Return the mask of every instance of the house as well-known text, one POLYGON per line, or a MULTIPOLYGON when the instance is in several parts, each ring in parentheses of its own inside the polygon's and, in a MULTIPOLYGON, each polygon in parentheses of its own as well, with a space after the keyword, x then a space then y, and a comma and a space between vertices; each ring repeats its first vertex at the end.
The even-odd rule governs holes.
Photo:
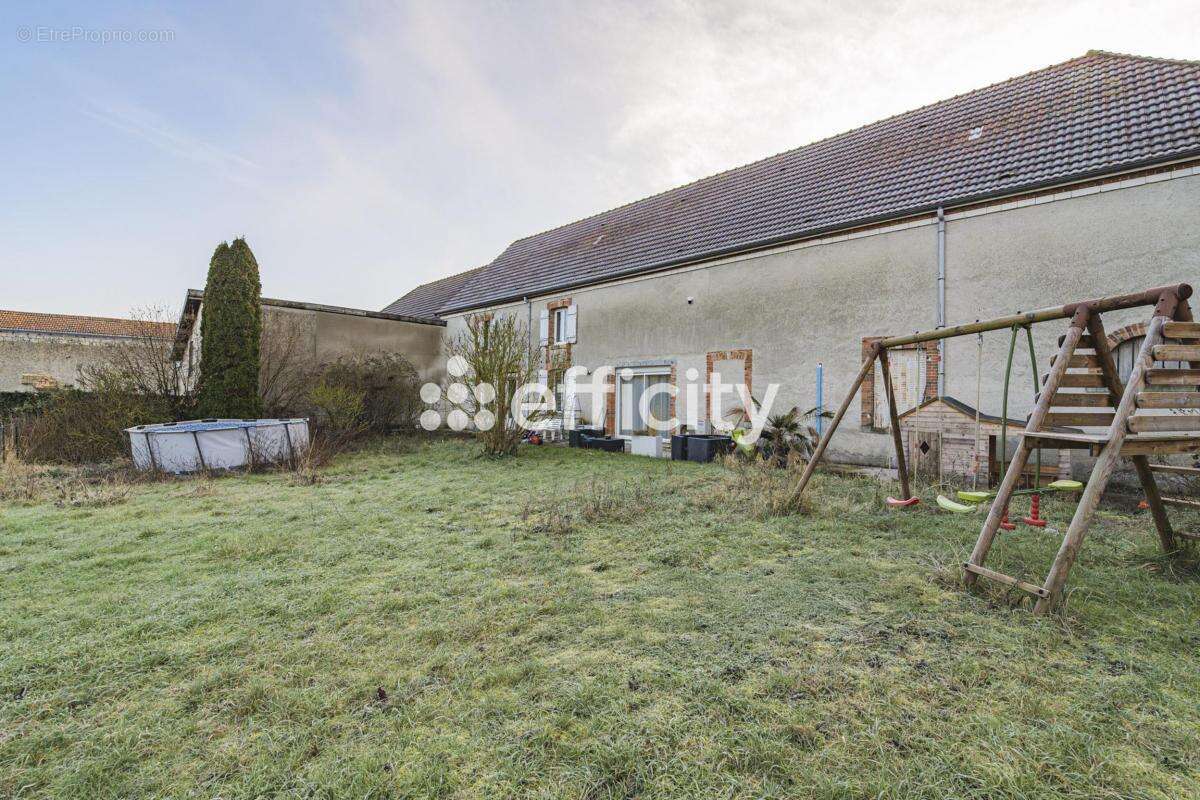
MULTIPOLYGON (((443 343, 445 322, 431 315, 381 312, 263 297, 260 301, 263 314, 264 362, 270 361, 273 353, 285 354, 297 364, 313 366, 334 362, 341 358, 380 353, 395 353, 405 356, 415 368, 423 381, 439 381, 444 373, 443 343)), ((202 344, 200 320, 203 312, 204 291, 191 289, 186 294, 178 326, 172 326, 174 361, 181 363, 181 375, 190 382, 198 379, 202 344)))
MULTIPOLYGON (((413 291, 387 307, 392 313, 436 313, 453 337, 473 314, 515 314, 536 332, 545 375, 552 384, 604 382, 617 391, 572 412, 631 440, 650 435, 636 399, 649 381, 668 383, 676 393, 666 405, 679 424, 704 429, 725 413, 725 405, 705 401, 712 376, 744 383, 760 401, 775 386, 774 408, 810 408, 846 392, 874 338, 1170 283, 1196 282, 1200 267, 1200 63, 1094 52, 736 168, 516 241, 484 267, 413 291)), ((976 342, 962 337, 891 353, 893 380, 903 411, 940 396, 975 396, 978 379, 984 409, 999 410, 1009 335, 1001 331, 976 342)), ((858 426, 841 426, 830 453, 847 462, 882 464, 890 460, 878 374, 863 384, 858 426)), ((1116 317, 1108 337, 1126 370, 1141 336, 1139 313, 1116 317)), ((1013 366, 1010 416, 1023 419, 1033 404, 1031 368, 1020 360, 1013 366)), ((1043 369, 1062 331, 1046 324, 1032 332, 1043 369)))
POLYGON ((148 339, 161 340, 166 348, 175 334, 175 324, 126 319, 6 310, 0 310, 0 393, 17 393, 76 386, 82 370, 105 363, 116 348, 134 341, 148 339))

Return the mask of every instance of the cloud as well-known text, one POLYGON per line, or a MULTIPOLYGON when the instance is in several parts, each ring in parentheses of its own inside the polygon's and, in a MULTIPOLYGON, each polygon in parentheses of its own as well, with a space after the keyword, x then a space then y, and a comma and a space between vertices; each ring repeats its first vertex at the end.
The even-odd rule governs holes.
POLYGON ((361 234, 389 252, 368 259, 387 274, 371 281, 399 295, 417 283, 487 262, 513 240, 690 181, 1084 52, 1092 35, 1079 21, 1094 16, 1085 4, 1024 0, 1001 7, 940 0, 865 3, 850 7, 776 0, 755 3, 641 2, 612 0, 579 5, 520 5, 455 2, 378 7, 343 20, 337 32, 352 66, 352 90, 335 99, 320 117, 306 122, 317 144, 303 191, 291 200, 311 210, 289 210, 314 222, 343 220, 355 230, 372 224, 387 232, 361 234), (1011 43, 1023 36, 1038 46, 1015 52, 1011 43))
MULTIPOLYGON (((718 2, 603 0, 577 4, 446 1, 299 8, 282 20, 270 10, 241 16, 236 37, 218 13, 181 13, 173 48, 134 52, 117 48, 77 50, 60 82, 81 100, 66 115, 93 121, 176 161, 143 164, 103 136, 89 138, 84 175, 111 162, 134 178, 157 177, 151 194, 124 182, 70 183, 77 172, 58 155, 80 150, 65 126, 48 124, 35 144, 58 169, 31 174, 28 180, 56 190, 22 206, 55 230, 118 230, 130 219, 146 232, 135 264, 115 232, 108 244, 123 257, 110 291, 144 303, 175 299, 179 285, 148 297, 148 280, 198 282, 214 242, 244 232, 261 260, 265 292, 278 296, 378 309, 419 283, 488 262, 513 240, 736 166, 1083 53, 1091 47, 1195 59, 1200 26, 1194 0, 1169 0, 1149 6, 1118 0, 1100 12, 1083 0, 868 2, 847 6, 789 0, 718 2), (73 221, 58 197, 71 188, 82 217, 73 221), (168 280, 162 264, 176 264, 168 280)), ((55 265, 59 285, 74 267, 41 236, 25 235, 22 259, 55 265)), ((51 93, 32 94, 12 115, 58 113, 51 93)), ((46 51, 27 47, 16 55, 47 70, 46 51)), ((72 245, 90 254, 105 243, 80 235, 72 245)), ((47 289, 46 308, 62 301, 47 289)))
POLYGON ((188 134, 169 123, 162 115, 128 102, 109 101, 90 100, 80 110, 85 115, 146 142, 162 152, 212 168, 228 179, 247 188, 260 188, 254 179, 246 174, 260 170, 260 166, 254 162, 226 149, 188 134))

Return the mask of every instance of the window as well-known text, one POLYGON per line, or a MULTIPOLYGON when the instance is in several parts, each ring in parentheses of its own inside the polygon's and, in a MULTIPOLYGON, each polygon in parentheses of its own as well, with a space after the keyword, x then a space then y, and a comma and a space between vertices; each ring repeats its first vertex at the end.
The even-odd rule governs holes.
POLYGON ((665 428, 670 416, 670 395, 664 387, 670 385, 670 373, 667 368, 637 369, 628 374, 623 370, 618 373, 617 402, 618 436, 656 436, 667 438, 671 431, 665 428), (647 409, 649 417, 642 414, 643 399, 649 392, 651 395, 647 409), (662 429, 658 430, 651 429, 651 417, 662 429))
POLYGON ((568 342, 567 320, 568 312, 567 308, 560 308, 553 311, 554 328, 554 344, 562 344, 568 342))
MULTIPOLYGON (((1135 361, 1144 341, 1145 336, 1139 336, 1120 343, 1113 351, 1113 357, 1122 383, 1128 383, 1135 361)), ((1160 361, 1153 364, 1157 368, 1182 369, 1187 368, 1188 363, 1179 361, 1160 361)), ((1166 390, 1171 390, 1167 387, 1162 388, 1166 390)))
POLYGON ((541 346, 546 347, 553 345, 571 344, 576 342, 577 319, 577 305, 569 304, 564 306, 552 309, 548 308, 541 309, 539 315, 539 338, 541 346))
MULTIPOLYGON (((924 350, 916 348, 907 349, 897 348, 888 351, 888 359, 898 416, 919 405, 926 392, 926 354, 924 350)), ((874 418, 874 425, 881 429, 889 427, 890 423, 886 391, 881 368, 877 361, 875 365, 874 418)))

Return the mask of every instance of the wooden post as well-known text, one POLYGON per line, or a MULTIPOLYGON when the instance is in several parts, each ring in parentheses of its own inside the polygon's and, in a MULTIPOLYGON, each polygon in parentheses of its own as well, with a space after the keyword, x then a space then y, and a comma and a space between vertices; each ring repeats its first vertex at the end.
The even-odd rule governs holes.
POLYGON ((912 497, 911 493, 904 449, 899 423, 893 387, 890 372, 887 350, 880 347, 878 355, 889 413, 892 437, 897 459, 897 467, 902 493, 902 499, 906 500, 912 497))
MULTIPOLYGON (((1028 458, 1031 449, 1026 438, 1023 434, 1010 466, 1005 474, 968 562, 971 565, 982 567, 1028 458)), ((1076 308, 1070 326, 1051 368, 1036 405, 1027 422, 1025 433, 1036 432, 1040 429, 1068 366, 1073 352, 1091 315, 1089 305, 1076 308)), ((973 586, 979 576, 969 570, 964 570, 964 581, 969 586, 973 586)), ((1006 435, 1006 419, 1002 424, 1001 435, 1006 435)))
POLYGON ((796 502, 802 495, 815 469, 827 448, 828 444, 866 377, 873 368, 876 359, 881 351, 880 345, 877 341, 872 346, 869 356, 865 360, 856 378, 827 430, 821 439, 798 484, 789 497, 789 505, 796 502))
MULTIPOLYGON (((1162 552, 1171 553, 1177 549, 1175 537, 1153 473, 1150 467, 1148 458, 1144 455, 1130 456, 1147 499, 1155 525, 1162 552)), ((1121 382, 1117 368, 1108 345, 1105 329, 1099 315, 1094 315, 1089 320, 1088 327, 1101 369, 1102 375, 1115 407, 1119 406, 1126 389, 1121 382)))
POLYGON ((1165 303, 1161 301, 1156 309, 1129 380, 1109 431, 1109 438, 1097 459, 1090 478, 1081 496, 1075 513, 1043 586, 1047 594, 1035 603, 1034 614, 1045 614, 1053 607, 1072 567, 1105 488, 1117 461, 1126 435, 1128 419, 1135 410, 1137 394, 1144 386, 1146 370, 1153 364, 1152 348, 1161 341, 1163 324, 1173 315, 1175 308, 1174 297, 1165 303))
MULTIPOLYGON (((1177 306, 1174 316, 1175 321, 1184 322, 1194 322, 1193 313, 1186 298, 1182 298, 1177 306)), ((1200 369, 1200 362, 1189 362, 1189 367, 1193 369, 1200 369)))

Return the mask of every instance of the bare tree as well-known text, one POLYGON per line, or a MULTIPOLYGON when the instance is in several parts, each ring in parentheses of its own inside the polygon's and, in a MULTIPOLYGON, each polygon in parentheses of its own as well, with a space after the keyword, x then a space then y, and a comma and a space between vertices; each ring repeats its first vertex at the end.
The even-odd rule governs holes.
POLYGON ((166 307, 152 306, 135 309, 132 318, 132 335, 111 345, 103 362, 81 368, 79 385, 82 390, 98 393, 120 393, 137 396, 158 398, 164 401, 175 419, 182 419, 193 412, 195 398, 181 362, 174 361, 172 350, 173 340, 163 334, 175 324, 175 316, 166 307))
POLYGON ((517 389, 532 382, 536 369, 536 352, 531 346, 527 328, 511 316, 476 315, 468 318, 466 329, 447 343, 446 352, 452 363, 455 358, 466 367, 466 374, 459 378, 453 375, 451 380, 463 383, 469 390, 465 398, 457 399, 447 390, 447 397, 476 421, 476 434, 486 456, 516 455, 523 431, 517 423, 513 405, 517 389))
POLYGON ((288 314, 270 314, 265 316, 261 340, 259 389, 263 413, 270 417, 286 417, 299 415, 306 412, 310 404, 309 394, 317 380, 317 369, 305 347, 309 331, 304 319, 288 314))

